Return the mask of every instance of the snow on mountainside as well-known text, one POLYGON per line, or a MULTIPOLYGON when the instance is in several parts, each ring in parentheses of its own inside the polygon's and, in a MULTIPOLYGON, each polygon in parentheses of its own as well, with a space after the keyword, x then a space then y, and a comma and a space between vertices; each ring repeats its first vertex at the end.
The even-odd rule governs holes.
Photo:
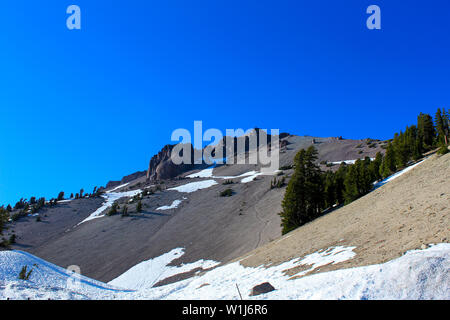
MULTIPOLYGON (((37 224, 33 219, 15 224, 19 242, 12 247, 19 250, 29 243, 37 243, 33 249, 24 249, 48 261, 20 251, 0 251, 0 298, 28 299, 238 299, 237 284, 244 299, 450 299, 448 272, 450 251, 448 240, 448 202, 449 156, 431 156, 424 160, 374 184, 374 191, 348 205, 336 209, 280 238, 278 212, 284 189, 268 189, 274 172, 265 176, 257 166, 215 166, 188 172, 176 179, 156 183, 151 186, 141 178, 112 188, 100 197, 63 202, 45 212, 45 224, 37 224), (122 207, 127 205, 132 213, 126 217, 118 215, 100 219, 115 201, 122 207), (251 288, 263 282, 270 282, 277 290, 257 297, 250 297, 251 288), (141 197, 143 211, 138 213, 132 198, 157 184, 158 188, 141 197), (86 277, 80 277, 55 265, 78 264, 86 277), (32 242, 31 236, 54 225, 54 230, 46 239, 32 242), (18 280, 23 265, 33 270, 29 280, 18 280), (233 198, 219 197, 220 192, 229 187, 223 184, 232 184, 233 198), (426 249, 428 243, 440 243, 426 249), (221 179, 236 180, 229 183, 221 179)), ((286 167, 297 150, 292 148, 281 163, 286 167)), ((352 154, 329 159, 356 159, 352 154)), ((293 173, 291 168, 282 172, 287 177, 293 173)))
POLYGON ((143 191, 139 189, 126 192, 111 192, 113 191, 126 186, 128 184, 124 184, 124 185, 119 186, 110 191, 109 191, 102 195, 102 197, 106 199, 102 206, 91 214, 85 219, 79 223, 79 225, 85 222, 95 219, 100 218, 105 216, 105 211, 113 205, 116 200, 126 197, 133 197, 138 194, 139 194, 143 191))
POLYGON ((249 294, 252 287, 262 282, 269 281, 277 290, 255 297, 259 299, 450 299, 450 244, 437 244, 423 250, 413 250, 387 263, 339 270, 296 278, 287 275, 284 270, 302 266, 307 269, 297 273, 299 275, 328 264, 334 264, 354 258, 355 254, 352 247, 334 247, 319 251, 302 258, 298 258, 275 266, 245 267, 238 262, 230 263, 189 279, 159 287, 151 287, 157 280, 201 265, 213 268, 214 262, 204 262, 178 269, 167 265, 176 257, 183 254, 183 249, 176 249, 154 260, 141 263, 110 283, 106 284, 81 276, 74 275, 63 269, 26 253, 17 251, 8 251, 0 252, 0 298, 21 299, 200 299, 238 299, 237 283, 244 299, 253 299, 249 294), (17 275, 24 264, 33 269, 29 280, 18 280, 17 275), (121 290, 111 284, 132 287, 138 290, 121 290))
POLYGON ((219 262, 207 260, 201 260, 194 263, 185 264, 179 267, 173 266, 169 266, 170 263, 184 254, 184 248, 177 248, 159 257, 142 262, 132 268, 117 278, 109 282, 110 285, 118 286, 119 287, 136 289, 150 288, 160 281, 175 275, 187 272, 200 268, 205 270, 217 266, 219 262))
POLYGON ((25 252, 19 251, 2 251, 0 254, 0 298, 3 299, 49 299, 89 299, 102 293, 111 292, 117 293, 123 291, 118 288, 69 271, 25 252), (23 266, 27 266, 27 272, 32 270, 30 275, 29 280, 19 280, 18 276, 23 266))
MULTIPOLYGON (((167 165, 165 158, 168 154, 164 153, 150 167, 150 180, 140 174, 128 176, 107 185, 104 196, 76 199, 43 208, 39 213, 43 223, 38 223, 30 216, 11 223, 11 227, 3 235, 8 238, 14 233, 17 237, 17 243, 10 246, 14 249, 23 250, 62 266, 77 264, 85 275, 107 283, 140 262, 159 256, 179 247, 185 248, 186 252, 175 264, 196 262, 201 259, 228 262, 281 236, 280 219, 279 215, 284 188, 268 189, 274 177, 258 164, 216 164, 213 168, 206 164, 177 168, 167 165), (120 208, 117 215, 103 217, 114 200, 120 208), (233 197, 219 197, 227 187, 233 190, 233 197), (147 189, 139 198, 124 193, 147 189), (126 216, 119 214, 126 205, 128 212, 126 216), (119 242, 122 250, 115 249, 119 242), (138 211, 139 200, 142 205, 138 211)), ((374 157, 377 151, 383 152, 381 140, 375 148, 369 148, 365 140, 349 140, 333 138, 315 138, 306 136, 284 135, 280 141, 280 156, 279 167, 289 167, 300 149, 308 148, 313 142, 319 153, 319 161, 336 161, 342 159, 355 159, 361 156, 374 157), (363 148, 356 148, 360 143, 363 148)), ((293 170, 285 169, 282 173, 288 181, 293 170)))

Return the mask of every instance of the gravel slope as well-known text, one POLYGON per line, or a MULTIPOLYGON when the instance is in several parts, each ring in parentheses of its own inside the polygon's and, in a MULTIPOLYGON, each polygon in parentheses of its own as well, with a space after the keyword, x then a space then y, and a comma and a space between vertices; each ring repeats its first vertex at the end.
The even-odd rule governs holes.
MULTIPOLYGON (((355 246, 356 257, 352 260, 334 265, 325 266, 313 272, 321 272, 344 268, 369 265, 381 263, 397 258, 409 250, 422 248, 431 243, 448 243, 450 238, 450 154, 443 156, 434 155, 403 175, 354 202, 297 229, 279 239, 259 248, 240 258, 243 265, 248 266, 258 266, 268 264, 276 265, 294 258, 303 256, 322 249, 337 245, 355 246)), ((294 274, 297 270, 291 270, 287 273, 294 274)))
MULTIPOLYGON (((20 221, 13 226, 18 238, 18 244, 12 248, 27 251, 41 258, 60 266, 78 265, 81 269, 82 274, 107 283, 138 263, 164 254, 175 248, 185 248, 185 253, 180 259, 173 261, 175 265, 197 261, 201 259, 227 262, 244 254, 281 236, 280 217, 281 203, 284 193, 284 188, 270 190, 271 176, 258 176, 255 181, 243 184, 238 182, 242 179, 234 179, 235 183, 231 185, 222 185, 223 180, 217 179, 217 185, 191 193, 181 193, 166 189, 192 182, 206 180, 211 178, 182 178, 166 181, 161 186, 162 190, 144 199, 144 212, 138 214, 135 210, 135 204, 129 205, 130 218, 118 216, 100 218, 76 225, 102 205, 103 199, 83 199, 50 209, 45 223, 38 223, 31 219, 20 221), (155 209, 170 205, 176 200, 183 200, 177 208, 163 211, 155 209), (220 197, 219 193, 230 186, 234 192, 233 197, 220 197), (52 220, 52 216, 62 218, 57 222, 52 220)), ((336 161, 354 159, 365 156, 374 156, 376 152, 382 150, 379 142, 375 148, 370 148, 365 140, 340 140, 336 138, 315 138, 304 136, 290 136, 286 138, 288 144, 280 153, 280 166, 291 164, 294 156, 300 149, 309 147, 314 139, 315 146, 319 151, 319 160, 336 161)), ((224 165, 214 169, 214 176, 235 176, 254 170, 259 170, 259 166, 248 165, 224 165)), ((145 181, 142 177, 133 181, 118 191, 126 191, 144 187, 145 181)), ((293 170, 287 170, 284 175, 288 176, 293 170)), ((129 200, 122 199, 121 206, 129 200)))

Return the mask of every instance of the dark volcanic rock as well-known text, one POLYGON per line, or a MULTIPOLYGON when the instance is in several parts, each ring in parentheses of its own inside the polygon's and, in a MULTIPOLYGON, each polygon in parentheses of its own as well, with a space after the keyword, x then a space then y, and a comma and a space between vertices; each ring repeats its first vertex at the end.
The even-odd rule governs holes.
MULTIPOLYGON (((202 168, 202 165, 194 165, 194 149, 191 144, 189 146, 191 149, 191 159, 190 163, 177 165, 173 163, 171 159, 171 155, 172 151, 175 145, 169 145, 164 146, 160 152, 151 158, 147 172, 147 179, 154 181, 157 180, 171 179, 187 171, 192 170, 198 168, 202 168)), ((182 156, 182 151, 179 155, 182 156)))
MULTIPOLYGON (((153 181, 159 180, 172 179, 185 172, 196 169, 201 169, 205 167, 206 163, 198 164, 194 164, 194 155, 195 155, 193 146, 189 144, 191 151, 191 161, 187 164, 176 165, 171 160, 171 153, 175 146, 168 144, 162 148, 160 152, 151 158, 147 172, 147 179, 153 181)), ((260 139, 264 139, 266 144, 270 146, 271 136, 261 129, 255 128, 249 133, 240 137, 233 137, 228 145, 226 136, 215 146, 208 146, 203 149, 203 152, 216 157, 216 151, 222 149, 223 157, 230 154, 235 155, 238 149, 238 144, 244 144, 244 152, 248 152, 251 148, 250 143, 250 139, 252 136, 256 136, 256 148, 258 148, 262 142, 260 139), (261 131, 261 137, 259 134, 261 131)), ((284 132, 282 137, 287 137, 290 135, 284 132)), ((287 141, 282 143, 282 147, 286 147, 287 141)))
POLYGON ((269 282, 265 282, 263 283, 258 285, 254 287, 253 288, 251 292, 250 296, 254 296, 270 292, 275 290, 275 289, 269 282))
POLYGON ((146 175, 146 171, 139 171, 132 174, 125 176, 120 180, 122 181, 109 181, 106 185, 105 189, 113 188, 120 185, 124 184, 139 178, 146 175))

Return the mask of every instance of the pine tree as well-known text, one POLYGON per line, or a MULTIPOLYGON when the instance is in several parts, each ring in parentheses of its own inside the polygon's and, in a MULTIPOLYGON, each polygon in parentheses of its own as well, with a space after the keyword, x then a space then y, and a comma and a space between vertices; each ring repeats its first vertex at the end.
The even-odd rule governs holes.
POLYGON ((425 151, 426 151, 430 150, 433 144, 435 137, 435 130, 432 117, 428 114, 419 113, 421 114, 418 117, 417 130, 418 128, 418 137, 421 141, 421 145, 423 146, 424 150, 425 151))
POLYGON ((142 202, 139 200, 138 204, 137 202, 136 210, 138 213, 142 212, 142 202))
POLYGON ((0 206, 0 234, 2 234, 4 227, 8 220, 9 216, 9 214, 7 210, 2 206, 1 208, 0 206))
POLYGON ((360 159, 360 162, 358 166, 358 193, 359 191, 358 197, 360 197, 368 193, 372 190, 373 186, 373 181, 375 181, 376 180, 372 177, 371 166, 371 159, 367 156, 362 162, 360 159))
POLYGON ((64 193, 62 190, 58 195, 57 200, 59 201, 64 199, 64 193))
POLYGON ((12 234, 9 239, 9 244, 15 244, 16 242, 16 235, 14 234, 12 234))
POLYGON ((107 213, 108 216, 111 216, 117 214, 117 210, 120 208, 117 202, 114 202, 111 207, 109 211, 107 213))
POLYGON ((409 159, 413 159, 416 160, 420 159, 423 155, 423 148, 422 143, 419 137, 418 130, 418 128, 414 125, 412 125, 409 129, 407 138, 409 150, 409 159))
POLYGON ((341 205, 345 203, 345 198, 344 194, 345 190, 345 186, 344 182, 348 171, 348 166, 344 163, 342 163, 337 171, 335 175, 335 191, 337 204, 341 205))
POLYGON ((406 134, 405 134, 401 131, 400 130, 400 134, 396 134, 392 144, 395 152, 395 162, 397 167, 405 167, 407 163, 408 157, 408 147, 406 141, 406 134))
POLYGON ((376 155, 375 159, 371 163, 370 168, 372 180, 375 181, 380 180, 382 177, 380 173, 380 168, 382 164, 383 160, 383 155, 379 151, 376 155))
POLYGON ((448 145, 449 125, 449 117, 444 108, 441 113, 441 108, 438 108, 435 118, 437 137, 436 136, 437 143, 439 146, 448 145))
POLYGON ((445 143, 445 139, 444 137, 446 136, 444 126, 445 128, 444 119, 442 116, 441 110, 442 109, 438 108, 435 117, 435 124, 437 136, 436 138, 437 140, 437 144, 440 145, 444 145, 445 143))
POLYGON ((446 113, 444 108, 443 111, 443 117, 444 129, 445 137, 444 135, 445 145, 449 145, 450 141, 450 108, 446 113))
POLYGON ((389 176, 396 171, 395 156, 395 152, 392 143, 389 143, 387 149, 386 148, 386 153, 383 159, 382 165, 380 168, 380 174, 381 174, 383 178, 385 178, 389 176))
POLYGON ((347 204, 357 199, 359 194, 358 189, 358 170, 355 162, 355 165, 350 165, 344 180, 344 185, 345 187, 344 192, 345 204, 347 204))
POLYGON ((128 212, 128 208, 127 205, 124 205, 122 209, 122 217, 129 216, 128 212))
POLYGON ((335 174, 331 171, 327 171, 324 175, 324 192, 325 204, 325 208, 332 208, 337 201, 336 197, 336 193, 335 174))
POLYGON ((321 212, 323 205, 322 195, 323 189, 320 168, 314 163, 317 159, 317 150, 312 146, 305 150, 303 149, 298 152, 294 159, 295 169, 287 187, 285 195, 282 204, 282 211, 280 215, 282 219, 282 233, 284 234, 316 218, 321 212))

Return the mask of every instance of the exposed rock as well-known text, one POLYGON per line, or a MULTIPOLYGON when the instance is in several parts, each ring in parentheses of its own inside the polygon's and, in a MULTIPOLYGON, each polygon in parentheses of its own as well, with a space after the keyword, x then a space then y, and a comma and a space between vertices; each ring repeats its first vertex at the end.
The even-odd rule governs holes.
MULTIPOLYGON (((271 135, 265 131, 258 128, 254 128, 247 133, 241 136, 237 137, 233 137, 232 140, 228 137, 223 137, 222 140, 216 146, 212 147, 213 150, 211 154, 215 157, 216 150, 222 149, 222 153, 224 157, 231 155, 237 156, 236 155, 238 152, 238 147, 242 146, 245 153, 259 148, 262 143, 265 140, 264 144, 268 146, 268 150, 271 150, 271 135), (261 138, 263 141, 260 141, 261 138)), ((287 137, 290 135, 287 133, 283 133, 278 136, 278 139, 282 139, 287 137)), ((284 147, 289 143, 286 141, 284 142, 280 142, 280 147, 284 147)))
MULTIPOLYGON (((190 164, 175 165, 171 160, 171 154, 175 145, 168 144, 162 148, 160 152, 151 158, 147 172, 147 179, 152 181, 168 179, 172 179, 185 172, 196 169, 201 169, 207 166, 207 164, 203 162, 202 164, 194 164, 194 147, 190 144, 188 145, 191 149, 191 159, 190 164)), ((232 143, 227 143, 227 138, 225 137, 215 146, 208 146, 203 149, 203 154, 210 154, 215 158, 217 149, 222 148, 224 158, 228 154, 236 154, 238 142, 244 143, 244 149, 246 153, 251 149, 250 142, 251 137, 256 135, 256 148, 260 147, 260 137, 259 132, 262 133, 261 138, 266 139, 270 151, 271 136, 261 129, 255 128, 248 133, 242 136, 232 138, 232 143)), ((283 133, 283 138, 290 135, 286 133, 283 133)), ((288 142, 283 142, 284 147, 288 142)))
POLYGON ((275 290, 275 289, 269 282, 265 282, 263 283, 258 285, 254 287, 253 288, 251 292, 250 296, 254 296, 270 292, 275 290))
POLYGON ((123 184, 125 184, 129 182, 139 178, 146 175, 146 171, 139 171, 132 174, 125 176, 119 181, 109 181, 106 185, 105 189, 113 188, 123 184))
MULTIPOLYGON (((147 179, 152 181, 159 180, 168 179, 172 179, 181 174, 187 171, 195 169, 204 167, 204 164, 196 165, 194 163, 194 148, 190 144, 191 152, 191 159, 190 164, 183 164, 177 165, 173 163, 171 159, 171 155, 172 151, 175 146, 169 144, 161 148, 163 149, 151 158, 147 172, 147 179)), ((182 151, 179 155, 182 156, 182 151)))

